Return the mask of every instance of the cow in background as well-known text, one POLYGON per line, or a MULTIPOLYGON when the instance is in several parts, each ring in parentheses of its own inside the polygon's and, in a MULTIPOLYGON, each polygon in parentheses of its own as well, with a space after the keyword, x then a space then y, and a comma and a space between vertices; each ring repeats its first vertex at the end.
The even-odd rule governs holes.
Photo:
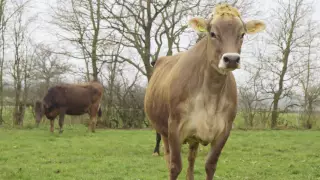
POLYGON ((59 115, 59 126, 60 128, 59 133, 63 133, 63 129, 64 119, 65 115, 82 115, 87 113, 90 116, 89 131, 95 132, 95 128, 97 120, 97 115, 101 118, 101 109, 100 105, 103 94, 103 87, 98 81, 92 81, 87 83, 81 84, 63 84, 54 86, 50 88, 45 96, 42 101, 37 100, 35 105, 36 119, 37 125, 41 120, 44 114, 50 121, 50 131, 53 132, 54 130, 54 122, 55 118, 59 115))

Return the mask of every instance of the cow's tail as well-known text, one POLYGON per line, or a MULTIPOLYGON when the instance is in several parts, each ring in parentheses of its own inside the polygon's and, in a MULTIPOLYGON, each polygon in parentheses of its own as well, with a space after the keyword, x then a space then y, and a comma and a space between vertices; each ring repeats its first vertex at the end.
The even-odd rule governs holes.
POLYGON ((101 106, 100 104, 98 111, 98 117, 101 118, 102 114, 101 106))

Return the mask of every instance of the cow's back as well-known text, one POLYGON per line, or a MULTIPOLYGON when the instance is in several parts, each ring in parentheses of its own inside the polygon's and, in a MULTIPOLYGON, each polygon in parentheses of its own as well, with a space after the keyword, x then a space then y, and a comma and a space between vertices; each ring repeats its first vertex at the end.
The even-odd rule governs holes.
POLYGON ((66 90, 69 93, 66 93, 66 98, 68 101, 68 103, 72 104, 76 103, 77 104, 91 104, 96 103, 96 102, 101 100, 103 91, 103 86, 99 83, 94 82, 89 84, 83 85, 69 85, 66 90))
POLYGON ((145 98, 144 104, 146 113, 148 117, 151 121, 154 128, 163 135, 167 135, 168 119, 168 90, 171 78, 171 71, 176 64, 183 53, 178 54, 173 56, 162 57, 157 60, 154 71, 148 85, 146 93, 145 98))
POLYGON ((103 89, 102 85, 98 83, 87 83, 89 84, 81 85, 68 84, 58 85, 53 87, 49 89, 47 95, 45 96, 44 101, 49 107, 54 108, 66 108, 67 112, 67 114, 74 115, 79 115, 88 112, 89 107, 93 104, 95 103, 99 103, 101 99, 102 95, 103 89))

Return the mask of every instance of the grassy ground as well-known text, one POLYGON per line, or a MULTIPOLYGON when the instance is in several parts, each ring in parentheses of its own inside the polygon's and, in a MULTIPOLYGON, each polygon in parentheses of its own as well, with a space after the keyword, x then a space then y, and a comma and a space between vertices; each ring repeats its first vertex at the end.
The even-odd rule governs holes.
MULTIPOLYGON (((154 131, 146 130, 98 130, 96 134, 87 133, 84 126, 67 126, 63 134, 59 135, 56 130, 54 134, 49 134, 49 126, 36 129, 0 129, 0 180, 18 179, 29 180, 57 179, 94 180, 98 179, 119 180, 162 180, 167 179, 167 171, 165 162, 162 157, 155 157, 151 156, 155 141, 154 131)), ((320 131, 233 131, 231 136, 221 156, 216 174, 216 180, 320 180, 320 131)), ((195 166, 195 179, 205 179, 204 163, 208 147, 201 147, 195 166)), ((178 179, 185 179, 185 175, 187 163, 187 146, 183 147, 183 170, 178 179)))

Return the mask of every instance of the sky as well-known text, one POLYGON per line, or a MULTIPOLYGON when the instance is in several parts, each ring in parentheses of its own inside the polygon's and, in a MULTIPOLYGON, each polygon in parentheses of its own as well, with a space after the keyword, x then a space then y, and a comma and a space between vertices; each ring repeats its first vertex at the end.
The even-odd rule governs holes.
MULTIPOLYGON (((28 10, 27 16, 31 16, 38 13, 38 19, 32 26, 33 30, 32 37, 35 42, 42 42, 46 44, 49 44, 53 46, 59 46, 59 42, 56 37, 55 34, 59 32, 59 30, 48 23, 51 19, 50 12, 52 12, 50 6, 58 5, 60 4, 56 4, 56 0, 31 0, 31 6, 28 10)), ((274 6, 277 0, 256 0, 260 3, 261 11, 264 12, 261 17, 255 17, 262 20, 266 19, 266 17, 270 18, 268 15, 270 8, 274 6)), ((238 83, 243 83, 246 79, 248 77, 248 73, 243 69, 239 69, 234 71, 235 77, 238 83)), ((320 21, 320 0, 317 0, 314 7, 315 12, 313 16, 314 20, 320 21)), ((69 59, 68 62, 73 63, 75 67, 84 67, 84 63, 79 60, 69 59)), ((242 55, 243 61, 250 61, 250 57, 246 56, 247 55, 242 55)), ((244 52, 251 47, 244 44, 243 49, 244 52)), ((147 83, 145 77, 142 81, 143 84, 147 83)), ((185 43, 189 43, 189 39, 184 39, 185 43)), ((266 25, 268 29, 268 24, 266 24, 266 25)), ((258 36, 260 35, 255 35, 258 36)))

